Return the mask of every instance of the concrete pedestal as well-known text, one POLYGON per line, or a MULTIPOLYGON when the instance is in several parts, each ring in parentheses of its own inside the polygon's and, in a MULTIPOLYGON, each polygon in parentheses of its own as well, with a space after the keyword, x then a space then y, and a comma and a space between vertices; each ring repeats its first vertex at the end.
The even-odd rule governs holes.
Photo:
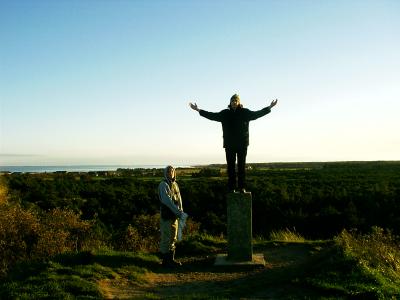
POLYGON ((214 265, 216 266, 253 267, 261 267, 265 266, 265 262, 263 253, 253 254, 252 239, 252 196, 250 192, 245 193, 229 193, 227 196, 227 223, 228 245, 228 254, 221 254, 217 256, 214 265))
POLYGON ((228 246, 228 260, 237 261, 251 261, 253 252, 252 243, 252 196, 250 192, 245 193, 229 193, 227 196, 227 224, 228 246))

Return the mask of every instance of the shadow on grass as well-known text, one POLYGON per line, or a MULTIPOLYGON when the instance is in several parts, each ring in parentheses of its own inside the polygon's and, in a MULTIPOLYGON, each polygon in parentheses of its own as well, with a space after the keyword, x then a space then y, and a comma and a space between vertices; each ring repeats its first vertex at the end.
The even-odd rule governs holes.
POLYGON ((38 274, 44 271, 49 267, 49 262, 29 261, 27 262, 20 262, 16 264, 12 270, 8 273, 6 278, 3 278, 3 282, 5 280, 9 281, 18 280, 23 280, 27 278, 38 274))
MULTIPOLYGON (((257 248, 258 251, 263 253, 267 262, 266 266, 262 268, 240 267, 235 266, 231 267, 214 266, 214 256, 204 257, 196 263, 191 262, 178 269, 170 269, 160 270, 159 273, 178 273, 184 277, 189 273, 205 273, 210 272, 209 280, 206 273, 201 280, 184 280, 157 288, 152 291, 147 291, 156 293, 160 298, 179 297, 183 296, 187 299, 195 299, 205 295, 209 298, 236 299, 247 297, 274 299, 319 299, 320 293, 309 286, 301 284, 300 280, 307 272, 306 266, 311 262, 314 255, 319 255, 320 250, 327 244, 315 246, 311 244, 287 243, 268 243, 257 248)), ((336 299, 339 294, 334 292, 330 292, 325 295, 336 299)))
POLYGON ((158 266, 160 262, 158 257, 156 255, 150 254, 128 252, 110 251, 96 252, 88 251, 84 252, 58 255, 52 259, 54 261, 66 266, 70 266, 94 264, 99 264, 105 267, 114 268, 119 268, 134 265, 138 267, 147 268, 154 268, 158 266))

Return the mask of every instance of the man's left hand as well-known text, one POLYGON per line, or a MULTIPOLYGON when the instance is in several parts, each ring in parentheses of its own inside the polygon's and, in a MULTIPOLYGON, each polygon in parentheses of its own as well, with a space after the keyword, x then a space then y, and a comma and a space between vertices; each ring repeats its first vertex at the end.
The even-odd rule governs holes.
POLYGON ((278 101, 278 99, 276 99, 272 101, 269 107, 270 109, 276 105, 278 101))

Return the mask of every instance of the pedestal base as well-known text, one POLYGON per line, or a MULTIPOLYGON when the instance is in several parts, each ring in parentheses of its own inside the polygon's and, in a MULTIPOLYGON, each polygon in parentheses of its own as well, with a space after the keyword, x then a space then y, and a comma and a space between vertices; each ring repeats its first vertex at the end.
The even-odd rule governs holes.
POLYGON ((266 263, 265 262, 264 255, 261 253, 257 253, 252 255, 252 260, 246 261, 241 261, 229 260, 227 254, 221 254, 217 255, 216 260, 215 258, 214 266, 225 266, 252 267, 264 267, 266 263))

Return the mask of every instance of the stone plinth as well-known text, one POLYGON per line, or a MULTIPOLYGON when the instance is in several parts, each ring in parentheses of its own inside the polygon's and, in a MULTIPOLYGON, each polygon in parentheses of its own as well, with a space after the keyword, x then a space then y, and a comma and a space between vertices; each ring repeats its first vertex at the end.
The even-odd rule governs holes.
POLYGON ((227 224, 228 246, 228 252, 227 259, 231 261, 252 261, 253 250, 252 245, 252 196, 250 192, 244 193, 229 193, 227 196, 227 224))
POLYGON ((235 261, 229 260, 226 254, 218 254, 215 260, 214 266, 229 267, 239 268, 243 267, 244 268, 265 267, 266 262, 265 264, 264 255, 261 253, 254 253, 252 256, 252 260, 246 261, 235 261))

